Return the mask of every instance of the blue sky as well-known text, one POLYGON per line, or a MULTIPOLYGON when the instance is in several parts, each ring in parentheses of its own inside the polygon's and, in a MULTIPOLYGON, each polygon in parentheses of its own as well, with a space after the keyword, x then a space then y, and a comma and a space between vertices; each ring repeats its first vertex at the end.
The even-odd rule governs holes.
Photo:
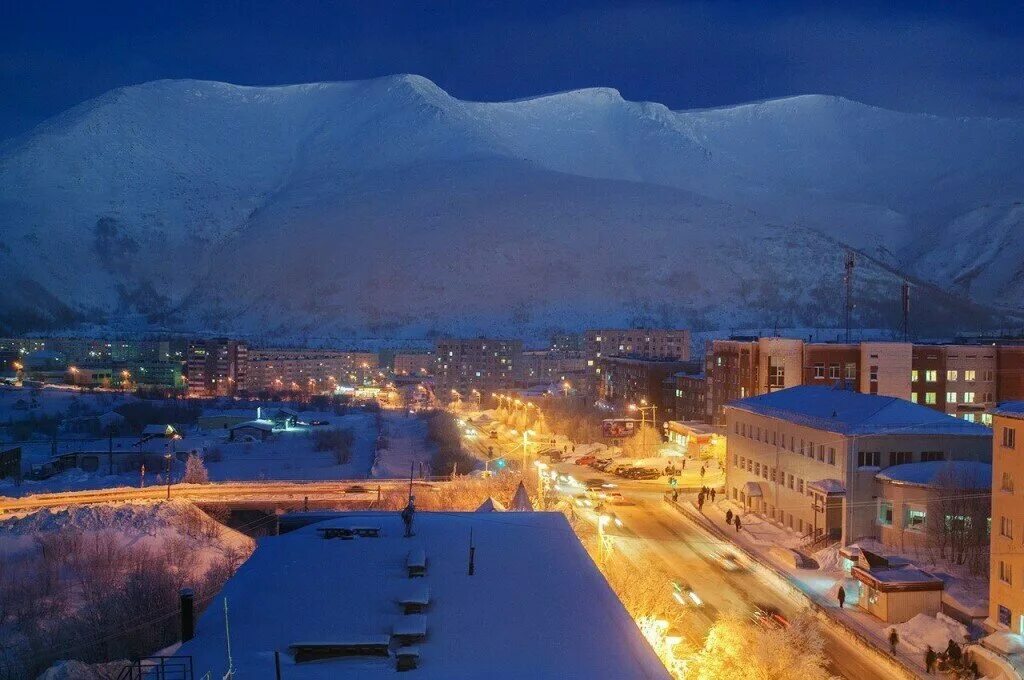
POLYGON ((889 108, 954 115, 1024 116, 1024 4, 988 2, 747 2, 591 2, 518 0, 514 2, 386 2, 270 2, 235 0, 148 2, 8 2, 0 31, 0 138, 10 137, 77 103, 115 87, 160 78, 203 78, 253 85, 366 78, 401 72, 421 73, 460 99, 498 100, 588 86, 615 86, 629 99, 660 101, 675 109, 712 106, 801 93, 836 94, 889 108))

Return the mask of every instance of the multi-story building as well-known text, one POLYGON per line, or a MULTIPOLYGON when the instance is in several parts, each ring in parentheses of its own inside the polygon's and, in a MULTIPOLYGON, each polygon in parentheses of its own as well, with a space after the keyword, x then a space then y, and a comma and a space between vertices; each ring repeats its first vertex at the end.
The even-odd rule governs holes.
POLYGON ((1024 535, 1024 456, 1020 455, 1024 447, 1024 401, 1002 403, 993 412, 993 439, 992 510, 989 607, 988 623, 991 628, 1024 635, 1024 552, 1020 548, 1024 535))
POLYGON ((186 362, 188 393, 189 397, 201 397, 226 396, 247 391, 248 359, 248 345, 242 341, 219 338, 220 339, 195 340, 190 343, 186 362))
POLYGON ((678 372, 670 379, 674 389, 674 406, 672 418, 681 421, 707 421, 707 388, 708 382, 703 372, 678 372))
POLYGON ((455 389, 461 392, 475 389, 481 391, 514 387, 519 374, 522 357, 522 342, 518 340, 482 338, 469 339, 447 338, 436 341, 434 374, 437 387, 443 391, 455 389))
MULTIPOLYGON (((989 461, 991 457, 991 431, 984 426, 951 417, 900 398, 860 393, 840 387, 801 386, 736 401, 725 406, 727 495, 749 510, 805 536, 830 535, 849 543, 863 537, 877 537, 880 512, 877 474, 887 467, 941 461, 989 461)), ((907 525, 920 526, 926 521, 927 509, 907 506, 899 510, 907 514, 907 525)))
POLYGON ((521 370, 518 382, 525 386, 539 385, 569 382, 571 386, 584 377, 586 365, 581 352, 557 351, 553 349, 524 351, 522 357, 521 370))
POLYGON ((248 350, 248 392, 306 392, 315 393, 332 391, 342 384, 359 385, 369 382, 378 375, 378 357, 377 353, 321 349, 254 349, 248 350))
POLYGON ((706 371, 708 378, 708 409, 712 422, 721 424, 724 418, 723 407, 730 401, 799 385, 845 385, 863 393, 899 397, 969 421, 990 422, 987 411, 998 399, 1024 399, 1024 344, 918 344, 891 342, 833 343, 814 343, 793 339, 743 337, 709 342, 706 354, 706 371))
POLYGON ((394 355, 393 366, 393 374, 401 376, 428 376, 432 374, 435 366, 435 356, 429 352, 401 352, 394 355))
POLYGON ((598 392, 600 380, 600 368, 597 364, 599 359, 614 355, 677 360, 685 361, 691 358, 691 335, 689 330, 681 329, 601 329, 586 331, 584 335, 584 357, 588 374, 586 387, 592 395, 598 392))
POLYGON ((609 406, 618 407, 645 402, 656 409, 657 422, 674 418, 675 403, 674 388, 676 373, 699 373, 700 363, 666 358, 651 358, 636 356, 602 356, 597 361, 597 366, 600 370, 597 398, 609 406))

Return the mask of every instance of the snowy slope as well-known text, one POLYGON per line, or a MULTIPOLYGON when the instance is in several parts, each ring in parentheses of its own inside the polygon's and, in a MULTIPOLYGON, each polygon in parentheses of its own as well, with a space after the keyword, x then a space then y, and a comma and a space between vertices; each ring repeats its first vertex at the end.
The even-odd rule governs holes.
MULTIPOLYGON (((499 103, 461 102, 420 76, 396 76, 368 81, 256 88, 201 81, 159 81, 115 90, 64 113, 0 148, 0 262, 11 283, 0 291, 0 330, 86 323, 219 329, 280 339, 314 332, 335 337, 458 331, 536 331, 573 324, 646 320, 724 326, 742 323, 834 323, 841 247, 849 243, 866 254, 857 278, 863 298, 880 295, 883 300, 859 305, 861 321, 892 325, 900 270, 988 303, 1022 306, 1018 250, 1021 230, 1018 201, 1024 176, 1024 124, 1014 120, 950 119, 886 111, 835 97, 805 96, 718 109, 674 112, 659 104, 626 102, 615 90, 598 88, 499 103), (959 242, 965 225, 974 229, 967 244, 959 242)), ((950 313, 951 300, 924 288, 914 311, 922 318, 950 313)), ((955 302, 961 324, 988 322, 987 310, 955 302)))

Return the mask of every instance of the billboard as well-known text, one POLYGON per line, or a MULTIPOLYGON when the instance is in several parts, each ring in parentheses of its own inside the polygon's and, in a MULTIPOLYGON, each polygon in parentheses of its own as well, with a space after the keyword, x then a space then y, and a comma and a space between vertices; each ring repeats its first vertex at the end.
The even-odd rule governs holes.
POLYGON ((628 418, 620 418, 618 419, 606 419, 602 421, 602 435, 607 438, 626 438, 631 437, 636 434, 638 428, 639 420, 628 418))

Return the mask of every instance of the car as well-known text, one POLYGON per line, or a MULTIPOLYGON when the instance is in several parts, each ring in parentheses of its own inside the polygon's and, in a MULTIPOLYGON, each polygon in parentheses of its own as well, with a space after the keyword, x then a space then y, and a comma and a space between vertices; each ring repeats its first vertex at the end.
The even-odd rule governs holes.
POLYGON ((575 465, 585 466, 589 466, 596 460, 595 456, 591 454, 587 454, 579 457, 575 461, 575 465))
POLYGON ((324 426, 329 424, 328 421, 322 420, 311 420, 308 424, 311 426, 315 427, 320 426, 324 426))
POLYGON ((588 489, 598 489, 604 487, 605 483, 603 479, 594 477, 596 478, 589 478, 584 481, 584 486, 588 489))
POLYGON ((352 485, 354 486, 347 487, 345 491, 347 493, 355 494, 358 493, 362 494, 363 493, 368 493, 368 491, 365 487, 358 485, 352 485))
POLYGON ((735 553, 727 550, 722 550, 715 554, 714 558, 725 571, 734 572, 740 571, 742 568, 735 553))
POLYGON ((574 496, 574 500, 575 504, 579 507, 594 507, 594 501, 590 498, 583 494, 579 494, 574 496))
POLYGON ((692 607, 690 606, 700 607, 704 606, 704 602, 694 590, 685 581, 672 581, 673 591, 673 597, 681 606, 692 607))
POLYGON ((776 629, 782 629, 790 627, 790 622, 777 607, 761 604, 755 604, 751 616, 752 620, 757 624, 765 628, 776 629))
POLYGON ((661 473, 651 468, 634 468, 628 475, 630 479, 645 480, 653 480, 661 477, 661 473))

